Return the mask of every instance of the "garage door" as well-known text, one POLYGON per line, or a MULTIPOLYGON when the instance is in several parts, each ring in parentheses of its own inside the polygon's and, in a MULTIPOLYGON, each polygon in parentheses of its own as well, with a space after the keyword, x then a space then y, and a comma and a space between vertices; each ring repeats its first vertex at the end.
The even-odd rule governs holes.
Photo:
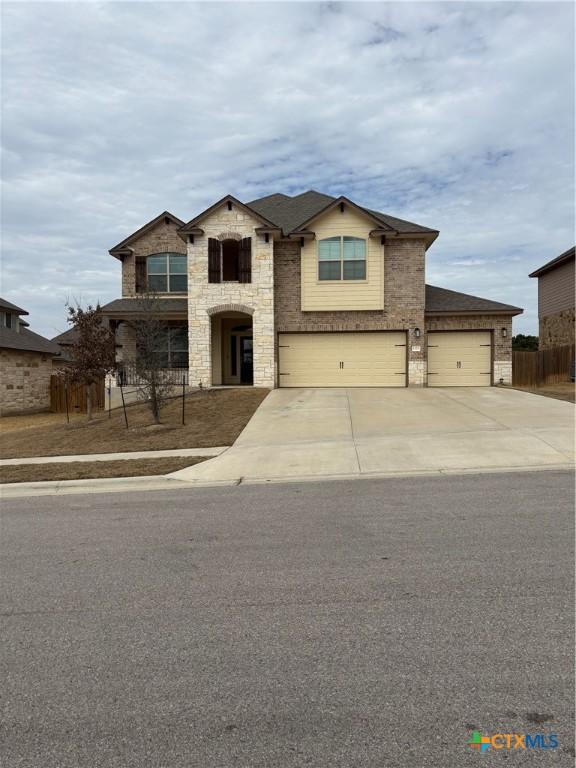
POLYGON ((319 333, 279 334, 279 383, 281 387, 351 387, 372 386, 401 387, 406 385, 406 335, 402 332, 373 332, 355 333, 319 333))
POLYGON ((471 331, 469 332, 436 332, 428 333, 428 386, 489 386, 491 382, 491 335, 489 331, 471 331))

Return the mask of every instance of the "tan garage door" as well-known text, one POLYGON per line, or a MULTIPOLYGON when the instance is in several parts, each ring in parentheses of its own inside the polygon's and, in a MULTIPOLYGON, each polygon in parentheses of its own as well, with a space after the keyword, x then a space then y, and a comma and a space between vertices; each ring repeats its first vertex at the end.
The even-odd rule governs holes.
POLYGON ((468 332, 432 332, 428 334, 428 385, 432 387, 437 386, 489 386, 491 382, 491 335, 489 331, 472 331, 468 332))
POLYGON ((284 387, 389 387, 406 385, 406 335, 402 332, 352 332, 348 333, 304 333, 279 335, 279 386, 284 387))

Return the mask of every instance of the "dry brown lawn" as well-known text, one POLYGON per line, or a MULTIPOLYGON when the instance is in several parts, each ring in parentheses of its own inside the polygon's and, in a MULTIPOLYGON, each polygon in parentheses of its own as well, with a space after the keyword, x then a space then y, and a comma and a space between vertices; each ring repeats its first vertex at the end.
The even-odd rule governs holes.
POLYGON ((129 429, 125 428, 123 409, 112 410, 110 419, 107 412, 98 412, 95 418, 89 423, 84 416, 75 416, 68 425, 64 414, 40 414, 39 416, 57 417, 45 424, 41 421, 34 425, 30 421, 38 416, 7 417, 0 419, 0 429, 2 433, 1 458, 31 457, 188 448, 197 448, 232 445, 257 408, 268 393, 267 389, 249 387, 233 389, 209 390, 188 394, 185 404, 185 426, 181 425, 182 399, 171 400, 162 411, 162 426, 153 425, 148 405, 141 403, 127 406, 129 429), (15 419, 22 419, 21 428, 17 428, 15 419), (9 429, 3 430, 6 422, 9 429))
POLYGON ((518 389, 547 397, 568 401, 573 403, 576 402, 576 384, 569 382, 563 382, 561 383, 553 384, 530 388, 531 387, 516 387, 518 389))
POLYGON ((25 464, 17 466, 0 467, 0 484, 11 483, 107 478, 160 475, 176 471, 200 462, 207 459, 196 457, 165 457, 167 458, 127 460, 60 463, 42 464, 25 464))

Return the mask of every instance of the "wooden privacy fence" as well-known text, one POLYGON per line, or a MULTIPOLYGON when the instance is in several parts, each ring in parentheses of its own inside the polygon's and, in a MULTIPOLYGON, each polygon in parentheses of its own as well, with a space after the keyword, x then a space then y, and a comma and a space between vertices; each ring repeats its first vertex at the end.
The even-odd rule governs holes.
MULTIPOLYGON (((79 412, 85 413, 87 409, 87 401, 86 394, 87 386, 80 384, 68 384, 60 377, 52 374, 50 382, 50 393, 51 411, 56 412, 67 412, 66 399, 68 399, 68 410, 70 413, 79 412)), ((105 406, 105 383, 103 378, 101 381, 91 386, 92 410, 103 410, 105 406)))
POLYGON ((575 358, 575 344, 536 351, 512 351, 512 372, 513 386, 536 386, 569 381, 571 365, 575 358))

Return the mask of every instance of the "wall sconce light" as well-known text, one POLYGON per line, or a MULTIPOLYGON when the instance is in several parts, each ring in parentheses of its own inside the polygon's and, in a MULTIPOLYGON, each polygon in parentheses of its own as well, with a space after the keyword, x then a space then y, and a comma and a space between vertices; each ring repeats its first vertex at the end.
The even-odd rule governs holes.
POLYGON ((421 332, 419 328, 417 326, 414 330, 414 334, 415 338, 420 338, 421 334, 421 332))
POLYGON ((507 336, 507 330, 506 328, 502 328, 501 330, 501 334, 503 338, 506 338, 507 336))

